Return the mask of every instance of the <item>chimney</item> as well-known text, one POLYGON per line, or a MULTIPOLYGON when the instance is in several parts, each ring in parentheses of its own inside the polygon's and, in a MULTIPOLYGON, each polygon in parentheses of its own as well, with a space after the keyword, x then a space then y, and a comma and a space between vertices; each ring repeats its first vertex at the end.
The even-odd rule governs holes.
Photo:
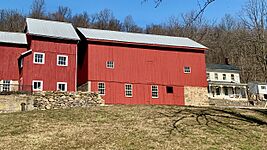
POLYGON ((228 65, 229 65, 229 58, 225 58, 225 64, 228 65))

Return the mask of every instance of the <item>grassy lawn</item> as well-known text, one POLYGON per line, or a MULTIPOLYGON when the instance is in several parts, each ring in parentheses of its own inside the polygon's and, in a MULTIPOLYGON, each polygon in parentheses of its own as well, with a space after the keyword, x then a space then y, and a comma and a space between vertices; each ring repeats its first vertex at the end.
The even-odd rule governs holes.
POLYGON ((212 149, 234 149, 261 150, 267 148, 267 110, 226 109, 210 108, 177 107, 173 106, 131 106, 118 105, 114 106, 85 108, 78 108, 62 110, 36 111, 22 113, 0 114, 0 149, 10 150, 21 149, 30 149, 28 150, 41 149, 161 149, 212 149))

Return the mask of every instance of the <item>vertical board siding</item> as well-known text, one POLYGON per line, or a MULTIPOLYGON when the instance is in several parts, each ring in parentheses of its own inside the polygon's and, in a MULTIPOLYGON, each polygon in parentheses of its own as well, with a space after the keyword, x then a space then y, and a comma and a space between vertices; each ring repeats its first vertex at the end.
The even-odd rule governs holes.
MULTIPOLYGON (((175 51, 150 49, 130 46, 128 47, 115 45, 97 44, 89 43, 88 45, 87 54, 88 60, 86 60, 88 65, 84 70, 88 69, 88 76, 84 79, 78 79, 85 81, 92 81, 92 91, 97 91, 97 82, 106 82, 106 94, 104 98, 107 104, 157 104, 180 105, 184 105, 184 86, 190 86, 205 87, 207 86, 205 57, 204 50, 202 53, 198 53, 183 51, 175 51), (131 99, 124 96, 124 83, 129 83, 133 84, 133 91, 134 95, 131 99), (152 99, 151 92, 151 85, 159 85, 159 99, 152 99), (114 61, 115 69, 110 69, 106 68, 106 61, 114 61), (167 94, 166 90, 166 86, 172 86, 174 90, 174 94, 167 94), (184 74, 184 69, 185 65, 191 67, 191 74, 184 74)), ((79 74, 79 77, 85 78, 85 77, 79 74)))
POLYGON ((32 80, 43 80, 43 90, 46 91, 56 91, 57 89, 57 82, 67 82, 68 90, 69 91, 75 91, 76 87, 75 82, 76 84, 76 49, 77 45, 72 43, 65 43, 59 42, 61 43, 54 42, 50 40, 49 41, 39 40, 32 40, 31 43, 32 54, 24 58, 23 79, 23 84, 27 85, 31 85, 32 84, 32 80), (34 52, 38 52, 45 53, 45 64, 34 64, 33 62, 34 52), (67 55, 68 57, 68 66, 57 66, 57 55, 67 55))
POLYGON ((0 60, 1 64, 0 67, 0 80, 19 80, 19 72, 18 59, 23 52, 27 51, 27 48, 19 47, 12 45, 8 46, 0 45, 0 60))

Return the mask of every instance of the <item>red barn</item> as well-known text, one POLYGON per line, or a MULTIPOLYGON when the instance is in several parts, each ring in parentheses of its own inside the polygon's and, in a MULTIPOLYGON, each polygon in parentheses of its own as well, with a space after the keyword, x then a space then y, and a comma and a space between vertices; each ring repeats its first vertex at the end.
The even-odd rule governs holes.
POLYGON ((1 62, 0 67, 0 92, 3 91, 7 91, 18 90, 19 81, 19 72, 18 59, 23 52, 27 51, 27 45, 26 34, 22 33, 2 32, 0 32, 0 58, 1 62))
POLYGON ((78 78, 78 85, 81 90, 97 91, 104 97, 106 104, 156 104, 179 105, 206 105, 207 95, 207 87, 206 72, 205 55, 206 47, 198 43, 187 38, 143 34, 119 32, 92 29, 78 28, 78 32, 83 39, 79 49, 78 78))
POLYGON ((21 58, 22 62, 22 67, 20 75, 20 84, 25 85, 32 85, 33 91, 76 91, 77 67, 77 44, 80 39, 71 23, 67 23, 54 21, 50 21, 27 18, 26 21, 26 30, 29 47, 30 50, 21 58))

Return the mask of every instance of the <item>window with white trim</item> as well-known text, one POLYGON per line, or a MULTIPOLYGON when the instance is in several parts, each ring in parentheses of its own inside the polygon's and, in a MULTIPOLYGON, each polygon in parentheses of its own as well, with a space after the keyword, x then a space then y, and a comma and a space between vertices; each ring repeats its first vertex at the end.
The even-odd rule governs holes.
POLYGON ((98 85, 98 93, 101 95, 105 95, 105 83, 103 82, 99 82, 98 85))
POLYGON ((34 52, 34 56, 33 61, 35 64, 44 64, 45 62, 45 53, 42 53, 34 52))
POLYGON ((223 80, 226 80, 226 74, 223 74, 223 80))
POLYGON ((67 83, 65 82, 57 82, 57 91, 66 92, 67 90, 67 83))
POLYGON ((206 73, 206 76, 209 81, 210 78, 210 73, 206 73))
POLYGON ((106 68, 114 69, 114 61, 107 61, 106 64, 106 68))
POLYGON ((33 80, 32 83, 32 87, 33 91, 42 91, 43 89, 43 81, 39 80, 33 80))
POLYGON ((219 74, 215 73, 215 80, 218 80, 218 75, 219 74))
POLYGON ((266 88, 266 86, 261 86, 261 90, 265 90, 266 88))
POLYGON ((133 95, 133 90, 132 92, 133 89, 132 84, 125 84, 125 97, 132 97, 133 95))
POLYGON ((158 94, 158 86, 157 85, 153 85, 151 86, 152 98, 158 98, 159 97, 158 94))
POLYGON ((57 55, 57 65, 60 66, 68 66, 68 56, 64 55, 57 55))
POLYGON ((3 80, 3 84, 2 91, 10 91, 10 87, 11 81, 9 80, 3 80))
POLYGON ((234 81, 235 81, 235 77, 234 74, 231 74, 231 80, 234 81))
POLYGON ((184 69, 184 73, 191 73, 191 67, 185 66, 184 69))

